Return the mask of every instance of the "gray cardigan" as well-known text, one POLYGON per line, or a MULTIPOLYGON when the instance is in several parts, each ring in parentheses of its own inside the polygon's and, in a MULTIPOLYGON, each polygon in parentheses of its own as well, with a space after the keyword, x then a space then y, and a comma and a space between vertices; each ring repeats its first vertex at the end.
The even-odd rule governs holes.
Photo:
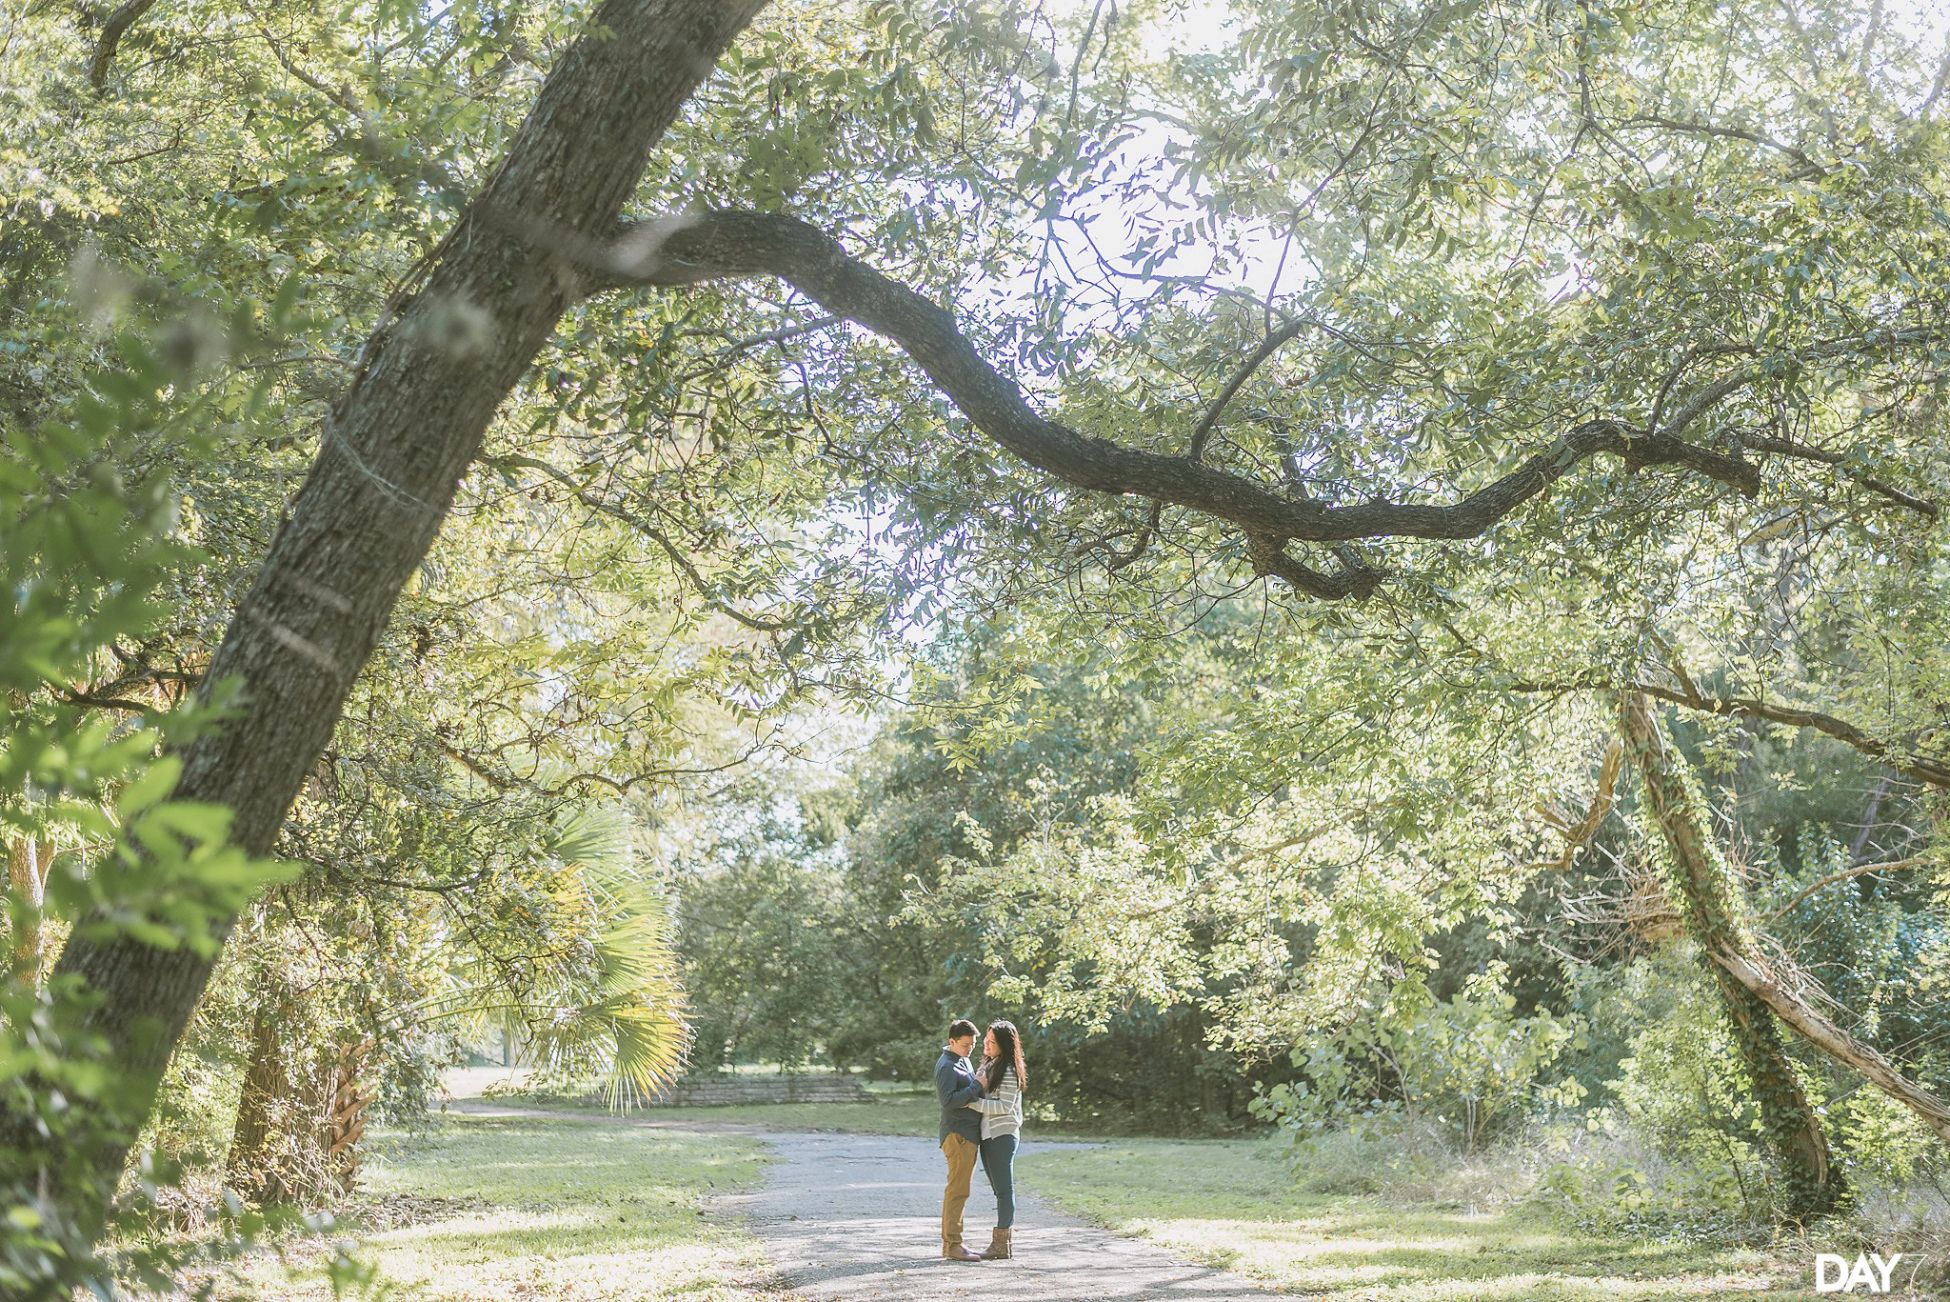
POLYGON ((1019 1082, 1014 1066, 1006 1067, 1003 1079, 993 1096, 977 1099, 966 1106, 973 1110, 978 1110, 981 1117, 981 1138, 985 1140, 1002 1135, 1019 1135, 1023 1121, 1023 1109, 1019 1082))

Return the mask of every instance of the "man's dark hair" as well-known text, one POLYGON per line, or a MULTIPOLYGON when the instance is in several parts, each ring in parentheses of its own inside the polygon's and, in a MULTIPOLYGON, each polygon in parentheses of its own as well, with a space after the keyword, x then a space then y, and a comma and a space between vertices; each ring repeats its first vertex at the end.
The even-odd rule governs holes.
POLYGON ((954 1020, 948 1028, 947 1038, 951 1041, 957 1038, 974 1036, 977 1032, 977 1028, 971 1020, 963 1018, 954 1020))

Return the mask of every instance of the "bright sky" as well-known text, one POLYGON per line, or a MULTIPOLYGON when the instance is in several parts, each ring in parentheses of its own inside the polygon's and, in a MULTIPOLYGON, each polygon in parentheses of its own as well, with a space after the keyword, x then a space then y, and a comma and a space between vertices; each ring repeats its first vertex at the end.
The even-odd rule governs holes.
MULTIPOLYGON (((1071 223, 1056 223, 1053 255, 1040 274, 1062 281, 1073 294, 1072 307, 1080 312, 1100 296, 1090 287, 1098 257, 1130 260, 1138 217, 1107 191, 1092 196, 1088 206, 1068 205, 1065 214, 1088 225, 1088 238, 1071 223)), ((1158 269, 1163 273, 1206 276, 1218 287, 1247 290, 1265 301, 1302 287, 1306 272, 1304 261, 1291 256, 1283 233, 1271 225, 1235 223, 1230 229, 1230 241, 1239 256, 1229 265, 1213 270, 1210 250, 1186 249, 1158 269)), ((1212 51, 1230 41, 1237 26, 1236 11, 1251 6, 1222 0, 1167 0, 1165 13, 1148 22, 1141 35, 1141 46, 1155 58, 1212 51)), ((1950 36, 1950 0, 1883 0, 1886 43, 1929 51, 1943 51, 1950 36)), ((1036 269, 985 289, 997 314, 1032 313, 1041 288, 1036 269)), ((1185 132, 1155 121, 1118 152, 1118 169, 1160 157, 1174 137, 1185 142, 1185 132)), ((1147 193, 1146 208, 1151 219, 1185 220, 1199 212, 1199 194, 1182 185, 1172 190, 1147 193)), ((1076 19, 1086 21, 1093 9, 1113 10, 1112 0, 1060 0, 1076 19)))

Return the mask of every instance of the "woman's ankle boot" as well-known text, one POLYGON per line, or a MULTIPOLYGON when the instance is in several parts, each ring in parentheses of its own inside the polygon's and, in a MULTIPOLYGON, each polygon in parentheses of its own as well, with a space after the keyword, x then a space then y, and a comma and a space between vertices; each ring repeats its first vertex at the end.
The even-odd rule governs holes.
POLYGON ((984 1260, 1008 1259, 1012 1258, 1012 1229, 993 1229, 991 1243, 982 1254, 984 1260))

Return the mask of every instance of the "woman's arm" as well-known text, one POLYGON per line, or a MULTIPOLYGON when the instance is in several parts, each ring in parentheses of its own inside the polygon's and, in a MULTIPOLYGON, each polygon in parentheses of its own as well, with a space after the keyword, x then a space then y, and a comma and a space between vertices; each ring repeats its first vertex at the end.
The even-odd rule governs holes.
POLYGON ((1012 1069, 1005 1077, 993 1096, 971 1102, 967 1106, 989 1114, 1007 1114, 1015 1111, 1020 1092, 1012 1069))

